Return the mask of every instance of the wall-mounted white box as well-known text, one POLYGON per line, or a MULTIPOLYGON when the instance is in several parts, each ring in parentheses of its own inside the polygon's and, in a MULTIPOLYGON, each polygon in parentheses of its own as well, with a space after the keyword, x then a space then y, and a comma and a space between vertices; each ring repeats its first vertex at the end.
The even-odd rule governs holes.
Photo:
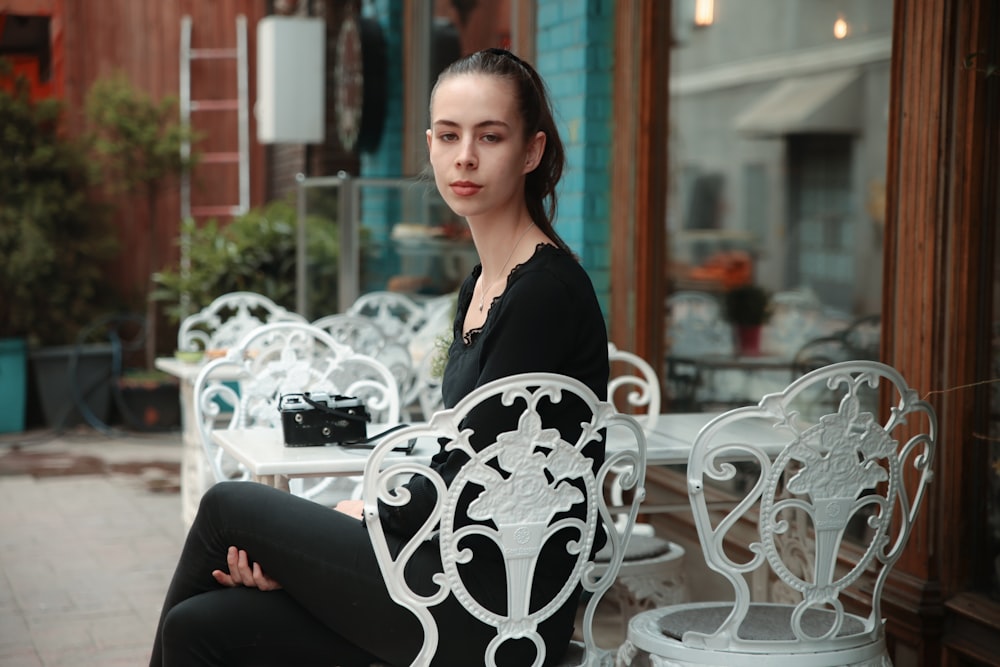
POLYGON ((261 19, 257 27, 257 99, 254 110, 256 120, 258 141, 262 143, 290 143, 303 144, 323 142, 325 121, 325 25, 321 18, 269 16, 261 19))

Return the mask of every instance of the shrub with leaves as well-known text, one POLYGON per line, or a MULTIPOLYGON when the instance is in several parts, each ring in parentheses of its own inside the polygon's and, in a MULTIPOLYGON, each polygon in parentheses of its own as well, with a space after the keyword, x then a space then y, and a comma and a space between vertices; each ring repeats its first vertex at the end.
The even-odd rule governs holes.
MULTIPOLYGON (((213 219, 200 226, 190 219, 182 225, 182 237, 189 236, 190 269, 186 272, 172 269, 157 273, 154 278, 158 286, 153 297, 165 303, 166 313, 176 322, 208 305, 218 296, 232 291, 250 291, 265 295, 289 310, 296 310, 296 246, 297 212, 287 201, 275 201, 235 218, 226 226, 213 219), (186 293, 189 305, 184 309, 183 297, 186 293)), ((307 234, 307 275, 309 282, 309 313, 313 319, 338 311, 337 297, 339 264, 339 232, 336 222, 318 216, 310 216, 306 218, 307 234)))
POLYGON ((152 369, 158 339, 155 303, 150 296, 154 290, 153 273, 161 269, 162 259, 158 251, 158 199, 166 186, 176 181, 180 175, 197 161, 197 153, 184 154, 181 149, 197 139, 190 127, 179 122, 176 98, 167 95, 157 102, 129 82, 121 72, 98 80, 88 90, 85 106, 93 152, 100 170, 105 191, 119 202, 127 204, 130 196, 138 197, 148 225, 148 283, 140 287, 139 294, 146 303, 146 314, 149 340, 146 346, 146 364, 152 369))
POLYGON ((64 106, 57 100, 31 101, 26 78, 11 79, 6 61, 0 58, 0 190, 3 194, 0 215, 0 337, 26 337, 32 345, 72 344, 81 330, 110 309, 113 298, 106 282, 103 264, 118 252, 106 210, 88 195, 94 179, 88 165, 86 146, 62 136, 59 126, 64 106))

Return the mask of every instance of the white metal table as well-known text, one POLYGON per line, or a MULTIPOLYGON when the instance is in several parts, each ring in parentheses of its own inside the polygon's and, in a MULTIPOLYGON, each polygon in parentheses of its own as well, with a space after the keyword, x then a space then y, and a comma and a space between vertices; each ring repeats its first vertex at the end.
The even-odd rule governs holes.
MULTIPOLYGON (((254 480, 287 491, 289 478, 352 476, 363 474, 367 457, 371 450, 359 447, 342 447, 337 445, 294 447, 285 446, 281 427, 254 427, 238 429, 217 429, 212 431, 212 440, 248 469, 254 480)), ((398 456, 416 460, 426 464, 440 450, 436 439, 424 438, 418 440, 410 454, 400 452, 398 456)), ((374 424, 369 431, 378 432, 382 429, 374 424)))
MULTIPOLYGON (((355 476, 363 474, 368 450, 333 446, 305 447, 288 447, 284 445, 281 428, 258 427, 241 429, 219 429, 212 431, 212 440, 246 467, 254 478, 263 483, 288 490, 288 478, 301 477, 355 476)), ((660 416, 654 431, 647 436, 647 465, 667 465, 686 464, 691 446, 698 431, 718 413, 667 413, 660 416)), ((754 424, 733 434, 734 438, 763 446, 767 450, 779 451, 783 444, 781 436, 773 431, 762 420, 758 427, 754 424)), ((435 438, 419 439, 411 454, 398 454, 426 462, 440 449, 435 438)), ((608 449, 613 451, 617 440, 613 431, 609 436, 608 449)), ((376 433, 379 429, 374 426, 370 429, 376 433)))

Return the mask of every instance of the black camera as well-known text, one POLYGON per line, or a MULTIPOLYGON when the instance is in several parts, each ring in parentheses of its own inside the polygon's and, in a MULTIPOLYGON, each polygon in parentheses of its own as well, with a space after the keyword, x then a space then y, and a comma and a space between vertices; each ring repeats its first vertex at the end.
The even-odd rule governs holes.
POLYGON ((317 392, 303 393, 282 395, 278 404, 286 446, 319 446, 331 444, 352 444, 365 442, 367 438, 367 423, 371 420, 365 404, 358 398, 317 392))

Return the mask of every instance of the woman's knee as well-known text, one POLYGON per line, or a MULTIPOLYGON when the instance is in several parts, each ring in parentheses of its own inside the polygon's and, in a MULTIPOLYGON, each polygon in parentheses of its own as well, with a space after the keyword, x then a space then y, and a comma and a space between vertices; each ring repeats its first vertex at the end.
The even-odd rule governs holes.
POLYGON ((213 646, 217 646, 224 631, 220 627, 220 619, 209 604, 203 604, 203 596, 195 596, 177 604, 168 611, 163 621, 162 636, 164 663, 168 665, 199 664, 212 664, 210 656, 214 653, 213 646))
POLYGON ((224 481, 212 485, 206 490, 201 499, 201 507, 214 506, 228 502, 233 498, 244 492, 243 488, 248 484, 245 482, 234 482, 224 481))
POLYGON ((245 482, 223 481, 210 486, 203 495, 200 504, 200 511, 227 510, 227 508, 241 508, 253 502, 253 498, 263 492, 273 490, 252 482, 245 482))

